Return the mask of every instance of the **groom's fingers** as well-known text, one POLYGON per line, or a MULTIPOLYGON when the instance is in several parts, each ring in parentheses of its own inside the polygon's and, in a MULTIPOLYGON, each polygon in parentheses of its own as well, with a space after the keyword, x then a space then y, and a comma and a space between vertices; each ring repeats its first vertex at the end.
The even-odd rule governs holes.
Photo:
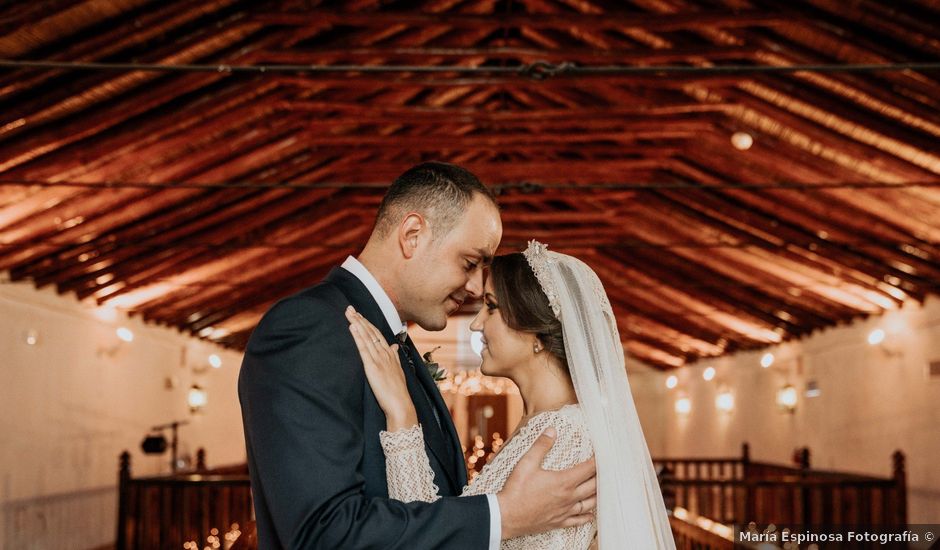
POLYGON ((554 427, 550 427, 546 428, 520 460, 530 463, 530 467, 540 468, 543 460, 554 444, 556 432, 554 427))
POLYGON ((577 485, 572 491, 572 497, 579 499, 584 499, 596 496, 597 485, 596 484, 597 480, 596 475, 592 475, 591 477, 577 485))
POLYGON ((570 486, 574 487, 579 486, 587 482, 594 482, 596 475, 596 462, 593 457, 574 466, 566 471, 569 475, 570 486))
POLYGON ((561 526, 562 528, 577 527, 588 523, 596 519, 595 515, 592 513, 583 513, 585 514, 571 516, 562 521, 561 526))
POLYGON ((592 512, 596 509, 597 503, 596 496, 592 496, 581 500, 572 507, 572 515, 594 514, 592 512))

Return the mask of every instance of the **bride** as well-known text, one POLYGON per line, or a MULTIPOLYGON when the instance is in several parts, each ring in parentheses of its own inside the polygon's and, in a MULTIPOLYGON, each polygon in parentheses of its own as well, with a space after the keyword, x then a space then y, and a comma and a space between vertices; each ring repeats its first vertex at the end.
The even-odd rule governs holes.
MULTIPOLYGON (((587 549, 595 539, 601 550, 637 549, 646 550, 675 549, 675 545, 659 487, 626 378, 624 355, 612 310, 599 278, 586 264, 571 256, 548 251, 546 246, 532 240, 525 252, 495 257, 485 285, 484 306, 471 325, 471 330, 483 332, 482 373, 510 378, 519 387, 526 415, 502 448, 465 489, 462 495, 497 494, 520 458, 547 427, 555 428, 555 443, 542 464, 544 469, 563 470, 595 456, 597 471, 597 500, 583 503, 585 513, 593 509, 597 519, 587 524, 502 541, 502 549, 587 549)), ((387 430, 380 435, 386 458, 389 497, 405 502, 438 500, 420 426, 406 386, 396 345, 389 347, 366 320, 354 312, 348 315, 369 382, 387 418, 387 430)))

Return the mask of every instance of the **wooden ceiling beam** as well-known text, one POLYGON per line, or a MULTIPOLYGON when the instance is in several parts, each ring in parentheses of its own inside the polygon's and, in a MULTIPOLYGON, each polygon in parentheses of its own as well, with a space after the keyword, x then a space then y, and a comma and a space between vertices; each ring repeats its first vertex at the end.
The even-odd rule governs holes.
MULTIPOLYGON (((220 13, 233 4, 235 0, 179 0, 162 5, 155 5, 151 2, 147 10, 133 10, 129 13, 119 14, 109 18, 109 29, 93 35, 82 34, 82 39, 75 41, 70 40, 71 36, 64 36, 60 29, 56 36, 57 46, 54 51, 45 51, 43 60, 76 62, 101 60, 145 47, 150 55, 158 54, 153 45, 161 37, 172 36, 177 29, 205 16, 220 13), (126 32, 131 26, 135 32, 126 32)), ((0 73, 0 97, 9 97, 23 94, 36 87, 62 77, 62 71, 23 69, 0 73)), ((22 57, 4 49, 0 44, 0 56, 7 58, 22 57)), ((75 24, 68 24, 68 31, 75 32, 80 30, 75 24)), ((0 38, 1 43, 8 37, 0 38)))
MULTIPOLYGON (((673 319, 674 327, 692 341, 681 343, 682 354, 714 355, 723 352, 724 341, 749 341, 753 343, 764 343, 747 334, 723 324, 720 318, 722 311, 687 294, 675 293, 649 293, 650 278, 621 260, 623 256, 581 249, 570 253, 589 264, 603 281, 608 295, 614 295, 627 311, 649 318, 644 307, 636 308, 635 304, 649 304, 665 316, 655 319, 661 323, 666 316, 673 319), (641 281, 645 286, 636 285, 635 281, 641 281)), ((558 251, 570 252, 569 249, 551 247, 558 251)))
MULTIPOLYGON (((751 301, 742 301, 725 292, 721 285, 723 281, 714 281, 706 288, 682 284, 688 277, 688 272, 668 272, 635 260, 638 256, 634 251, 605 249, 596 253, 611 259, 621 268, 609 272, 611 281, 628 294, 644 293, 651 295, 660 295, 665 302, 663 309, 675 308, 689 312, 689 322, 701 319, 710 325, 723 326, 726 332, 723 336, 731 340, 763 344, 776 339, 771 333, 798 333, 805 320, 775 314, 783 304, 762 298, 751 301), (618 272, 629 281, 624 281, 613 278, 618 272)), ((648 252, 641 255, 646 258, 651 257, 648 252)))
POLYGON ((310 8, 292 13, 254 13, 249 20, 271 25, 302 26, 326 22, 337 26, 376 27, 385 28, 394 26, 417 27, 439 26, 455 28, 489 28, 493 29, 527 27, 537 28, 606 30, 630 28, 661 32, 708 27, 736 28, 757 26, 764 27, 793 23, 784 15, 770 14, 765 11, 704 11, 666 15, 650 14, 623 14, 609 13, 594 15, 567 13, 563 15, 504 13, 495 18, 491 15, 435 14, 416 12, 394 12, 384 11, 352 12, 310 8))
MULTIPOLYGON (((206 315, 186 325, 192 330, 197 332, 209 326, 213 326, 237 315, 243 310, 270 303, 285 295, 285 289, 278 287, 266 287, 259 292, 259 288, 250 289, 230 295, 231 299, 219 304, 208 303, 199 309, 206 315)), ((272 258, 264 264, 253 267, 267 273, 267 263, 277 263, 291 266, 292 273, 296 273, 302 280, 301 285, 296 290, 315 284, 319 279, 313 277, 340 263, 347 255, 357 253, 356 249, 345 250, 337 249, 304 257, 293 258, 285 260, 272 258)), ((359 239, 364 244, 369 232, 369 226, 349 227, 351 228, 338 231, 337 237, 344 239, 359 239)))
POLYGON ((917 283, 917 279, 898 269, 890 268, 872 260, 859 251, 848 248, 840 243, 833 242, 805 229, 794 225, 772 213, 765 213, 738 205, 712 194, 692 189, 679 192, 663 192, 658 194, 663 206, 690 217, 700 219, 703 223, 719 230, 726 235, 748 242, 796 262, 800 262, 822 272, 841 277, 847 282, 880 294, 888 301, 900 304, 902 300, 879 287, 883 272, 917 283))
MULTIPOLYGON (((93 295, 100 303, 111 302, 122 307, 135 307, 139 304, 155 299, 161 295, 157 292, 162 286, 170 286, 210 279, 230 270, 280 255, 282 250, 265 248, 225 250, 224 245, 227 239, 221 241, 219 247, 208 251, 200 250, 192 257, 172 251, 164 257, 154 261, 151 270, 139 271, 139 262, 132 266, 133 272, 120 274, 120 284, 99 285, 81 290, 78 295, 93 295)), ((315 234, 317 229, 328 224, 345 220, 344 223, 359 223, 363 220, 356 213, 336 208, 336 203, 320 202, 314 207, 307 208, 293 217, 277 220, 267 231, 271 239, 289 244, 296 243, 315 234)))
POLYGON ((424 102, 416 104, 369 103, 357 103, 346 101, 305 100, 290 99, 279 102, 276 108, 285 113, 311 113, 317 116, 340 113, 355 117, 367 116, 398 117, 402 120, 427 120, 437 122, 470 123, 491 122, 516 123, 553 120, 576 121, 595 119, 624 119, 627 123, 638 117, 649 118, 653 117, 699 113, 723 113, 732 104, 705 104, 695 101, 653 101, 637 102, 627 105, 607 105, 603 106, 581 105, 565 108, 532 107, 528 109, 488 110, 475 105, 467 107, 457 106, 435 106, 424 102))
MULTIPOLYGON (((77 279, 70 280, 72 285, 90 284, 89 280, 108 275, 115 276, 115 270, 138 270, 164 264, 168 261, 172 264, 183 265, 205 256, 205 250, 198 247, 182 250, 141 247, 120 247, 122 239, 148 244, 166 242, 170 239, 187 239, 195 232, 201 244, 213 244, 220 247, 233 240, 230 223, 211 214, 213 207, 211 203, 205 203, 207 211, 200 212, 167 210, 162 218, 156 215, 151 221, 158 224, 170 217, 180 215, 189 220, 181 226, 171 228, 165 227, 154 234, 145 234, 156 226, 145 223, 136 228, 146 233, 134 232, 135 226, 128 227, 131 233, 114 235, 113 246, 105 245, 96 260, 85 271, 101 263, 99 268, 77 279), (219 220, 214 226, 205 226, 206 214, 210 220, 219 220)), ((254 201, 255 211, 251 217, 239 220, 237 227, 241 233, 234 238, 236 242, 245 234, 249 234, 266 225, 289 216, 336 193, 337 189, 308 190, 299 196, 288 192, 282 193, 283 197, 271 207, 261 208, 272 195, 261 195, 261 201, 254 201)), ((318 162, 314 165, 285 166, 283 170, 292 170, 296 173, 308 173, 311 168, 322 170, 326 167, 318 162)), ((113 241, 106 235, 106 243, 113 241)), ((237 211, 228 215, 237 215, 237 211)))
MULTIPOLYGON (((8 242, 28 240, 35 242, 53 238, 63 240, 71 238, 90 240, 104 227, 114 226, 114 220, 132 220, 139 212, 133 207, 135 199, 143 199, 159 192, 160 188, 117 188, 107 191, 65 187, 59 188, 52 187, 29 198, 31 202, 44 200, 49 204, 47 196, 56 195, 57 204, 44 210, 41 216, 23 216, 19 222, 6 225, 3 229, 8 242), (71 220, 80 217, 81 223, 65 227, 55 221, 71 220)), ((131 172, 117 170, 117 174, 103 168, 96 173, 92 172, 79 176, 80 180, 87 181, 102 178, 106 181, 124 180, 143 181, 153 178, 161 180, 187 179, 185 169, 192 173, 192 165, 199 165, 199 156, 190 151, 185 160, 176 159, 170 174, 147 173, 148 162, 141 160, 135 166, 133 157, 126 163, 119 163, 131 172), (142 172, 134 173, 137 166, 142 166, 142 172)), ((244 153, 247 147, 258 146, 258 142, 271 139, 277 135, 261 135, 250 132, 225 137, 230 146, 226 151, 229 155, 236 150, 244 153)), ((187 197, 196 196, 206 192, 196 189, 169 189, 164 190, 187 197)), ((17 210, 17 206, 13 205, 6 210, 17 210)), ((210 153, 217 149, 204 149, 210 153)), ((160 196, 158 202, 166 197, 160 196)), ((272 161, 278 157, 272 155, 272 161)))
MULTIPOLYGON (((255 266, 262 277, 270 283, 263 288, 253 288, 237 289, 217 296, 216 300, 201 300, 191 304, 189 308, 176 307, 170 304, 170 308, 162 308, 156 311, 148 304, 144 304, 141 310, 144 315, 171 320, 174 325, 181 326, 195 334, 208 327, 226 329, 229 321, 240 317, 243 312, 255 310, 256 323, 264 311, 279 299, 318 283, 330 269, 338 265, 349 255, 359 251, 353 249, 332 249, 312 256, 293 258, 281 262, 289 265, 289 269, 273 270, 266 264, 255 266)), ((364 232, 362 228, 355 228, 360 233, 364 232)))
MULTIPOLYGON (((840 199, 839 195, 851 194, 856 197, 868 195, 877 190, 822 190, 813 192, 790 190, 763 189, 759 192, 730 189, 708 191, 738 198, 753 208, 762 209, 766 213, 784 210, 780 218, 800 220, 799 226, 818 237, 824 233, 829 240, 848 243, 860 253, 881 255, 873 261, 877 264, 890 257, 889 263, 897 261, 912 263, 931 277, 936 277, 935 266, 920 256, 902 252, 899 248, 903 245, 917 246, 934 258, 940 258, 940 248, 922 240, 898 227, 888 224, 884 216, 878 217, 856 208, 840 199), (815 218, 808 218, 808 213, 815 213, 815 218)), ((751 151, 744 155, 717 145, 705 155, 694 151, 687 151, 685 157, 692 157, 704 165, 722 166, 735 165, 737 172, 733 175, 748 182, 757 178, 774 180, 794 176, 793 164, 801 161, 789 155, 789 146, 778 142, 767 143, 760 138, 751 151), (759 149, 767 149, 767 154, 759 154, 759 149), (747 164, 755 164, 753 171, 747 168, 747 164), (780 170, 781 166, 786 166, 788 170, 780 170)), ((828 174, 809 173, 815 182, 823 182, 830 178, 828 174)), ((901 190, 892 192, 893 197, 902 194, 901 190)), ((714 136, 704 136, 707 141, 714 141, 714 136)))
POLYGON ((526 63, 544 60, 554 62, 564 61, 594 64, 657 63, 673 63, 686 62, 691 58, 724 61, 746 60, 752 56, 753 50, 748 48, 715 46, 708 48, 671 49, 667 50, 651 49, 624 49, 577 47, 552 48, 482 46, 467 46, 445 47, 438 46, 406 47, 391 45, 368 47, 327 47, 267 50, 261 53, 261 63, 295 65, 345 62, 350 64, 373 63, 378 59, 390 64, 412 63, 419 59, 423 65, 428 59, 445 60, 449 63, 455 61, 474 62, 478 59, 491 60, 496 59, 526 63))
MULTIPOLYGON (((717 144, 706 149, 688 149, 668 167, 693 181, 722 184, 730 178, 734 181, 780 181, 794 183, 824 183, 855 182, 862 183, 879 181, 853 173, 838 164, 823 162, 811 152, 774 136, 758 135, 753 147, 744 155, 729 155, 727 146, 707 135, 703 135, 703 140, 717 144), (717 178, 682 163, 687 160, 701 167, 710 167, 711 173, 720 172, 722 176, 717 178)), ((914 193, 915 189, 902 187, 896 189, 882 188, 855 189, 849 188, 836 188, 812 190, 810 195, 818 200, 833 200, 837 204, 846 204, 863 213, 875 224, 872 228, 886 234, 907 235, 899 240, 913 239, 930 242, 940 242, 940 231, 930 214, 936 206, 923 200, 923 193, 914 193)), ((903 186, 905 181, 895 182, 903 186)))
POLYGON ((700 259, 691 259, 680 254, 663 254, 654 250, 641 249, 626 251, 606 249, 602 252, 624 266, 645 273, 667 287, 693 296, 701 300, 723 302, 731 307, 715 306, 722 310, 744 309, 739 315, 750 316, 758 322, 767 324, 772 331, 780 327, 786 332, 777 334, 799 333, 800 329, 810 329, 831 323, 837 312, 829 308, 814 307, 812 301, 794 295, 797 287, 785 284, 777 286, 761 281, 755 281, 746 273, 733 278, 724 272, 716 270, 700 259), (757 315, 755 310, 762 310, 763 314, 757 315), (782 316, 779 312, 793 312, 782 316))

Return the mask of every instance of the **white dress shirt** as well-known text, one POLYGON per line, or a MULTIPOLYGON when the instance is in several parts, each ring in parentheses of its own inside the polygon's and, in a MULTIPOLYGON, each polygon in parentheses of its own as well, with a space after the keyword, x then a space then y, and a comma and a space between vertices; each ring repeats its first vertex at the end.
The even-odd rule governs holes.
MULTIPOLYGON (((403 322, 396 308, 384 289, 362 263, 352 256, 348 256, 341 266, 361 281, 379 306, 392 332, 396 334, 406 331, 408 325, 403 322)), ((501 517, 498 500, 495 494, 486 494, 490 512, 490 535, 489 550, 499 550, 501 538, 501 517)))

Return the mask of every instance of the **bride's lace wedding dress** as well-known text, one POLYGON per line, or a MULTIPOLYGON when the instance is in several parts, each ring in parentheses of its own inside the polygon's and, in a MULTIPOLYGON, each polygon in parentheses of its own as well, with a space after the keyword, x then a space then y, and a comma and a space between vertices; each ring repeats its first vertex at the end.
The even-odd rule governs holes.
MULTIPOLYGON (((592 457, 593 449, 580 405, 566 405, 560 409, 536 414, 513 435, 473 481, 462 491, 462 496, 499 493, 517 463, 547 427, 552 426, 556 431, 556 441, 542 463, 543 468, 549 470, 565 470, 592 457)), ((426 452, 421 425, 395 432, 381 432, 380 437, 385 454, 389 497, 404 502, 420 501, 432 502, 440 498, 426 452)), ((559 529, 543 533, 504 540, 501 544, 502 550, 559 550, 583 550, 590 547, 596 532, 596 521, 579 527, 559 529)))

